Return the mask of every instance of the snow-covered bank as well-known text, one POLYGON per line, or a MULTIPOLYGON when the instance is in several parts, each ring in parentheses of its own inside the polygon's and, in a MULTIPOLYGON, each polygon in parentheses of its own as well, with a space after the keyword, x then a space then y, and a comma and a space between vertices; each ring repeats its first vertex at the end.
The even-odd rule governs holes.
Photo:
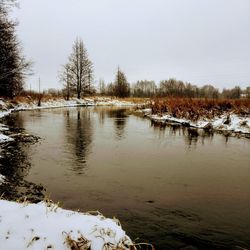
POLYGON ((114 219, 108 219, 101 215, 94 216, 87 213, 80 213, 62 209, 55 205, 50 203, 26 204, 0 200, 0 249, 11 250, 16 249, 20 250, 27 249, 62 249, 97 250, 109 249, 112 250, 122 250, 135 249, 131 240, 122 229, 118 222, 114 219))
POLYGON ((131 102, 118 100, 119 99, 114 99, 102 97, 99 97, 95 98, 86 98, 80 99, 74 98, 70 100, 60 99, 41 101, 41 106, 37 106, 37 102, 32 102, 26 103, 28 102, 20 103, 15 106, 14 110, 30 110, 39 109, 54 108, 67 107, 88 106, 134 106, 135 104, 131 102))
POLYGON ((211 129, 219 131, 225 131, 245 134, 250 136, 250 116, 244 117, 231 113, 232 114, 226 114, 219 116, 221 117, 216 117, 213 119, 205 119, 199 120, 195 122, 190 120, 180 118, 176 118, 168 114, 158 115, 152 114, 151 109, 144 109, 140 110, 139 108, 138 112, 140 112, 144 114, 144 115, 152 120, 167 123, 178 123, 186 126, 190 126, 195 128, 206 129, 211 129))
POLYGON ((0 143, 9 142, 9 141, 13 141, 14 139, 1 133, 0 134, 0 143))
POLYGON ((4 125, 0 123, 0 143, 9 142, 9 141, 13 141, 13 138, 10 137, 2 133, 4 131, 8 131, 8 128, 4 125))

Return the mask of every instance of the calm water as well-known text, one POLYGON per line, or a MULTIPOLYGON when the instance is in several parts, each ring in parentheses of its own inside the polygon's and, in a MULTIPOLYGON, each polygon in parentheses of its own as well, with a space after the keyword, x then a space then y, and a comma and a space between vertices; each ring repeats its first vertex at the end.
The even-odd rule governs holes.
POLYGON ((62 202, 64 208, 75 209, 80 209, 84 211, 99 210, 105 215, 119 218, 124 228, 133 239, 139 238, 138 242, 151 242, 159 249, 250 249, 250 139, 229 138, 216 134, 212 135, 200 132, 199 136, 188 129, 177 126, 169 126, 163 127, 152 124, 149 120, 128 114, 126 109, 102 107, 98 108, 75 108, 20 112, 12 115, 13 121, 27 132, 43 138, 40 142, 31 146, 21 148, 29 166, 23 175, 25 181, 41 184, 45 187, 52 200, 62 202))

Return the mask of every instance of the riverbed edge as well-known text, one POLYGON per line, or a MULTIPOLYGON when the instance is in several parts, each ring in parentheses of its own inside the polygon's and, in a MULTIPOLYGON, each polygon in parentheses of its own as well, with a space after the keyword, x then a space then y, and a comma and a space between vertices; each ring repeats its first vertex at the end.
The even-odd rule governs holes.
POLYGON ((201 129, 209 131, 212 131, 224 134, 225 136, 229 136, 250 138, 250 116, 242 117, 233 113, 225 113, 222 115, 213 119, 201 119, 195 122, 187 119, 174 117, 167 113, 161 114, 152 114, 151 108, 139 108, 134 112, 144 117, 149 119, 154 122, 162 124, 170 124, 168 125, 177 124, 196 129, 201 129), (226 122, 229 121, 231 122, 226 122))

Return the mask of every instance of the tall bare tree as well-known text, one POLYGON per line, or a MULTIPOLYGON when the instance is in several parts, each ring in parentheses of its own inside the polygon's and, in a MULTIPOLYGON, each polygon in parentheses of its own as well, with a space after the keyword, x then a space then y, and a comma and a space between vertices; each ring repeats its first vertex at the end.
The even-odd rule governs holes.
POLYGON ((90 92, 92 88, 93 70, 92 62, 89 60, 88 56, 87 51, 82 40, 83 39, 77 38, 74 43, 72 48, 72 52, 70 56, 69 57, 68 63, 63 67, 63 71, 61 74, 60 79, 64 81, 66 83, 67 89, 68 90, 73 88, 76 94, 77 94, 77 98, 81 98, 82 94, 85 94, 90 92))

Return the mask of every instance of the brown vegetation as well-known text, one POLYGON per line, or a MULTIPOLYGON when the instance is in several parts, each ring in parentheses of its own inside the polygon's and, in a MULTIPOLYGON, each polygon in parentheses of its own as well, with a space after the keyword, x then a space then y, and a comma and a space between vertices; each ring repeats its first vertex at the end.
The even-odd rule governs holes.
POLYGON ((183 98, 157 98, 152 100, 150 106, 152 109, 152 114, 157 114, 161 115, 167 113, 177 118, 182 118, 189 119, 193 121, 197 121, 199 119, 206 118, 211 119, 217 116, 227 113, 233 113, 238 114, 243 116, 250 115, 250 99, 215 99, 183 98))

